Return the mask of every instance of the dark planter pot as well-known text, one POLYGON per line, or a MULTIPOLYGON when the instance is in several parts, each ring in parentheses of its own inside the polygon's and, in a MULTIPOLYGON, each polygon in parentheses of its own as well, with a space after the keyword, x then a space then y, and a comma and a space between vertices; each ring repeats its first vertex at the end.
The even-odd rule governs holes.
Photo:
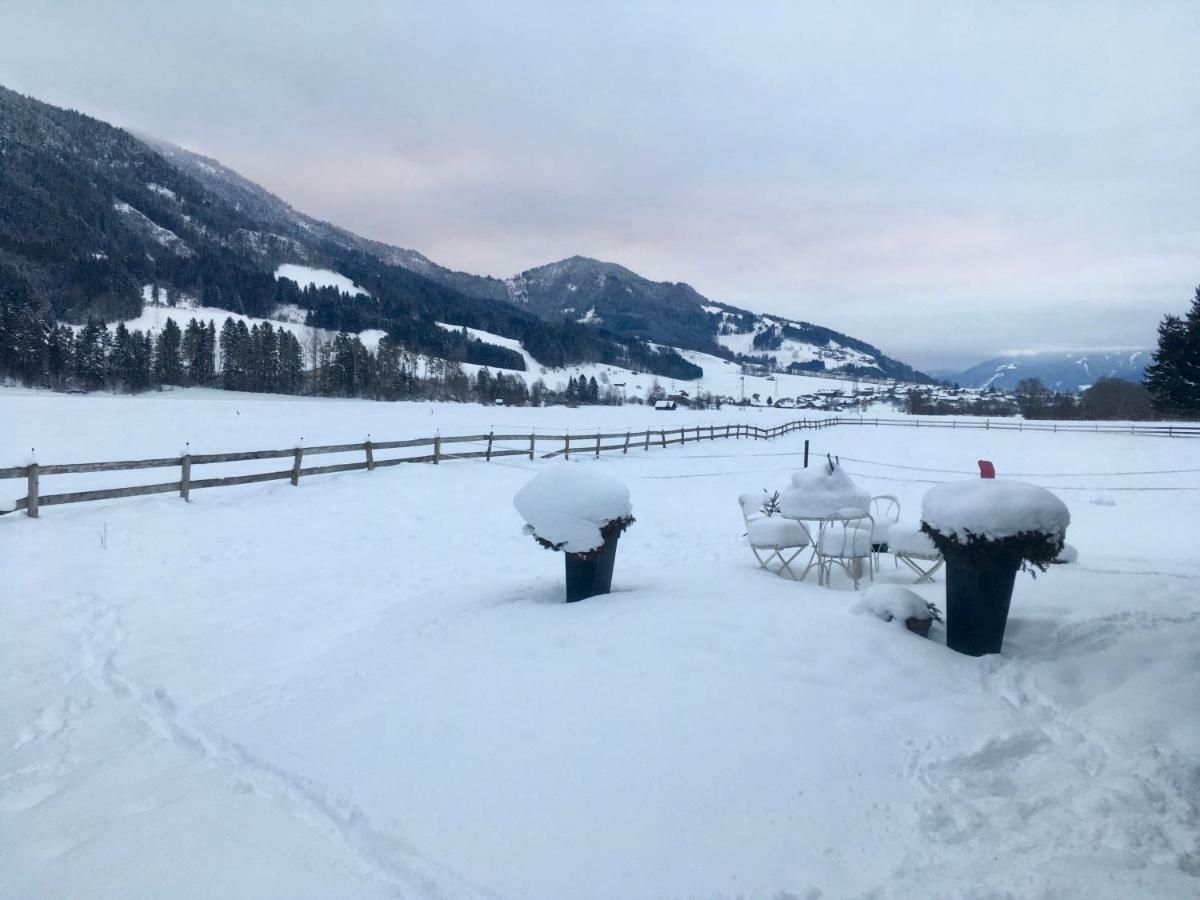
POLYGON ((601 547, 594 556, 582 557, 571 554, 565 554, 566 603, 574 602, 610 592, 616 551, 620 533, 618 532, 607 537, 601 547))
POLYGON ((933 620, 929 618, 906 618, 905 621, 906 628, 910 631, 922 637, 927 638, 932 625, 933 620))
POLYGON ((946 623, 947 647, 965 655, 978 656, 1000 652, 1006 626, 1016 574, 1020 566, 1020 558, 998 557, 982 561, 957 553, 946 553, 946 623))

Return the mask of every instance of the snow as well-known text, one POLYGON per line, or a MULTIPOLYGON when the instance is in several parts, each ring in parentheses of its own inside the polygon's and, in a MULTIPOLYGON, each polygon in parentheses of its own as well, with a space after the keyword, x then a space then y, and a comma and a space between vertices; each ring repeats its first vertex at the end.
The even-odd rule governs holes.
POLYGON ((177 196, 174 191, 166 187, 150 181, 147 185, 147 189, 154 193, 168 198, 172 200, 177 200, 177 196))
POLYGON ((902 624, 907 618, 929 618, 928 602, 912 590, 893 584, 877 584, 866 590, 862 599, 851 607, 851 611, 857 613, 868 613, 886 621, 896 621, 902 624))
POLYGON ((965 542, 971 534, 989 539, 999 539, 1033 531, 1062 536, 1070 522, 1070 514, 1065 503, 1045 488, 1010 479, 986 479, 980 478, 941 484, 931 489, 922 500, 922 520, 943 534, 952 535, 965 542))
POLYGON ((810 542, 808 534, 798 522, 776 515, 774 516, 757 518, 748 522, 748 539, 751 545, 757 547, 798 547, 807 546, 810 542))
POLYGON ((864 513, 870 509, 871 494, 859 488, 841 466, 831 466, 826 460, 817 460, 811 468, 797 470, 791 477, 791 487, 780 493, 780 508, 785 515, 795 518, 826 518, 857 513, 864 513))
MULTIPOLYGON (((245 315, 220 308, 202 306, 192 297, 182 296, 173 307, 154 300, 154 285, 144 285, 143 290, 143 311, 138 317, 124 320, 127 329, 156 333, 164 326, 167 320, 174 320, 182 330, 193 317, 202 323, 213 321, 219 329, 227 317, 236 322, 244 322, 248 328, 270 322, 274 328, 290 332, 296 336, 303 350, 308 354, 315 338, 321 340, 332 340, 336 332, 304 325, 304 311, 293 305, 282 305, 276 308, 277 318, 267 319, 245 315)), ((379 329, 367 329, 357 335, 367 349, 375 350, 387 333, 379 329)), ((109 323, 109 330, 115 329, 116 321, 109 323)), ((306 357, 307 364, 315 365, 314 361, 306 357)))
MULTIPOLYGON (((41 518, 0 516, 0 660, 0 897, 270 897, 773 898, 1196 897, 1198 721, 1190 713, 1200 692, 1200 564, 1194 548, 1200 501, 1194 442, 1116 435, 842 426, 768 441, 709 441, 579 461, 630 486, 639 522, 621 539, 612 594, 564 605, 561 560, 520 534, 510 498, 532 477, 558 463, 515 458, 405 466, 193 493, 191 504, 169 495, 43 508, 41 518), (1076 503, 1070 529, 1081 560, 1017 582, 1003 654, 978 660, 947 652, 940 628, 924 641, 850 610, 863 597, 836 568, 831 589, 759 571, 735 499, 742 490, 787 483, 808 438, 814 455, 840 454, 856 483, 896 496, 912 519, 926 490, 985 459, 1065 497, 1114 499, 1116 506, 1076 503)), ((44 463, 173 455, 190 439, 193 451, 259 449, 443 433, 635 427, 662 420, 646 408, 541 409, 286 398, 206 391, 84 397, 0 388, 0 466, 18 464, 33 446, 44 463)), ((680 424, 744 420, 767 427, 795 416, 780 410, 681 412, 680 424)), ((944 608, 944 580, 921 586, 885 558, 875 582, 900 586, 944 608)), ((79 476, 80 489, 112 485, 119 472, 79 476)), ((44 476, 43 491, 66 490, 72 476, 44 476)))
POLYGON ((776 324, 773 319, 762 318, 752 332, 719 334, 716 338, 718 344, 737 354, 760 357, 765 356, 770 358, 779 366, 786 369, 792 362, 805 362, 824 359, 827 370, 847 365, 874 366, 876 360, 868 354, 843 347, 832 339, 824 346, 783 338, 779 349, 773 350, 758 349, 753 346, 753 340, 757 334, 776 324))
POLYGON ((613 476, 580 462, 564 462, 538 474, 515 495, 513 503, 533 534, 567 552, 584 553, 598 548, 605 542, 600 528, 607 523, 632 515, 632 505, 628 488, 613 476))
POLYGON ((114 201, 113 209, 127 216, 140 228, 147 232, 157 242, 177 255, 185 258, 193 255, 191 248, 174 232, 157 224, 144 214, 125 201, 114 201))
POLYGON ((920 558, 936 558, 939 553, 929 536, 921 531, 919 523, 905 522, 895 522, 887 529, 886 542, 890 552, 920 558))
POLYGON ((286 278, 296 282, 302 288, 311 285, 315 287, 333 287, 348 295, 370 296, 368 292, 345 276, 332 270, 288 263, 280 265, 275 272, 275 279, 286 278))

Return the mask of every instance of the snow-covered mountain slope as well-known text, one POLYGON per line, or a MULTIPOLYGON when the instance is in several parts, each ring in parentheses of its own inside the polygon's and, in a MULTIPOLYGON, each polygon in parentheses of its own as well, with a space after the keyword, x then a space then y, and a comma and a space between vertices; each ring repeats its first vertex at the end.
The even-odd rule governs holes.
POLYGON ((1078 391, 1105 377, 1142 381, 1146 367, 1152 360, 1152 352, 1147 350, 1118 350, 1120 351, 1055 352, 1008 356, 989 360, 959 373, 943 373, 941 377, 964 387, 981 388, 994 387, 999 390, 1012 390, 1022 378, 1039 378, 1048 389, 1060 391, 1078 391))
MULTIPOLYGON (((108 323, 109 331, 115 329, 118 321, 123 321, 128 331, 140 330, 153 335, 158 333, 170 319, 183 330, 190 320, 195 319, 202 324, 213 322, 218 332, 227 317, 236 323, 244 322, 248 328, 270 322, 273 328, 291 333, 297 338, 304 354, 304 366, 311 368, 318 364, 315 352, 317 343, 332 340, 337 332, 305 325, 305 311, 295 307, 278 307, 272 316, 267 318, 246 315, 221 308, 201 305, 195 298, 184 295, 168 302, 162 292, 156 293, 152 284, 143 287, 144 303, 141 314, 135 317, 108 323)), ((366 329, 356 333, 364 346, 374 351, 386 334, 384 330, 366 329)))
POLYGON ((861 340, 813 324, 765 314, 758 314, 727 304, 712 301, 685 283, 654 282, 620 265, 576 256, 520 273, 506 282, 510 300, 549 320, 567 319, 584 324, 601 326, 627 336, 720 355, 754 357, 785 369, 794 363, 829 370, 850 367, 880 375, 915 381, 925 380, 925 376, 861 340))
POLYGON ((287 278, 295 282, 302 288, 308 286, 319 287, 332 287, 347 295, 369 296, 369 293, 344 275, 328 269, 316 268, 295 264, 281 264, 275 271, 275 278, 287 278))
POLYGON ((756 314, 730 305, 711 301, 686 283, 654 282, 618 264, 577 256, 530 269, 504 280, 456 271, 438 264, 419 252, 370 240, 300 213, 284 201, 216 161, 149 137, 143 139, 179 168, 236 207, 266 224, 260 232, 240 232, 240 241, 265 255, 313 264, 321 252, 312 245, 331 245, 399 266, 466 295, 483 300, 508 303, 553 323, 568 321, 599 327, 625 337, 722 355, 743 350, 760 356, 747 342, 765 329, 788 327, 791 333, 782 354, 767 353, 784 368, 794 362, 823 363, 828 370, 852 365, 885 376, 918 381, 925 377, 864 341, 809 323, 756 314), (724 332, 729 340, 717 339, 724 332))

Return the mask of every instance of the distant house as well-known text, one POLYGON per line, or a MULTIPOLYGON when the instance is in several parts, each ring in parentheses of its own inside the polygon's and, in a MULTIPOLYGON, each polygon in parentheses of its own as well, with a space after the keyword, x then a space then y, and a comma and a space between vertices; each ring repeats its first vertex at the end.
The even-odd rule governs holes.
POLYGON ((677 408, 676 400, 667 398, 655 401, 654 405, 654 409, 660 411, 675 411, 677 408))

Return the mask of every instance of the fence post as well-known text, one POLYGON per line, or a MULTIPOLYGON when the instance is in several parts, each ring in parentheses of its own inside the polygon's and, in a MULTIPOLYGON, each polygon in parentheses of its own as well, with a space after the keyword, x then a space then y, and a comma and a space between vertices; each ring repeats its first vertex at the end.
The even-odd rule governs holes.
POLYGON ((494 429, 489 431, 487 448, 486 452, 485 461, 490 462, 493 445, 494 429))
POLYGON ((181 470, 180 493, 181 498, 190 503, 190 492, 191 460, 190 453, 185 453, 181 460, 181 470))
POLYGON ((803 467, 808 469, 809 457, 809 440, 805 439, 804 443, 803 460, 803 467))
POLYGON ((570 455, 570 436, 569 431, 565 435, 565 443, 564 450, 565 458, 569 461, 570 455))
POLYGON ((301 470, 303 454, 303 450, 302 446, 297 446, 294 451, 294 458, 291 477, 291 485, 298 486, 301 470))
POLYGON ((650 435, 651 433, 648 427, 645 433, 645 442, 644 451, 648 451, 650 443, 650 435))
POLYGON ((629 447, 630 439, 631 435, 628 429, 626 436, 623 449, 623 455, 627 453, 629 447))
POLYGON ((666 446, 665 429, 660 432, 661 443, 661 447, 665 450, 666 446))
POLYGON ((534 460, 535 452, 536 432, 531 432, 530 438, 529 449, 529 458, 532 462, 534 460))
POLYGON ((366 458, 366 468, 369 471, 374 469, 373 448, 372 442, 369 437, 364 443, 364 447, 366 458))
POLYGON ((715 440, 715 426, 711 425, 710 426, 710 440, 715 440))
POLYGON ((601 440, 601 433, 598 431, 596 435, 595 458, 598 459, 600 454, 601 440))
POLYGON ((440 463, 441 449, 441 444, 440 431, 435 433, 434 444, 434 456, 433 463, 436 465, 440 463))
POLYGON ((34 461, 27 466, 27 505, 26 509, 28 517, 37 518, 39 514, 39 465, 34 461))

